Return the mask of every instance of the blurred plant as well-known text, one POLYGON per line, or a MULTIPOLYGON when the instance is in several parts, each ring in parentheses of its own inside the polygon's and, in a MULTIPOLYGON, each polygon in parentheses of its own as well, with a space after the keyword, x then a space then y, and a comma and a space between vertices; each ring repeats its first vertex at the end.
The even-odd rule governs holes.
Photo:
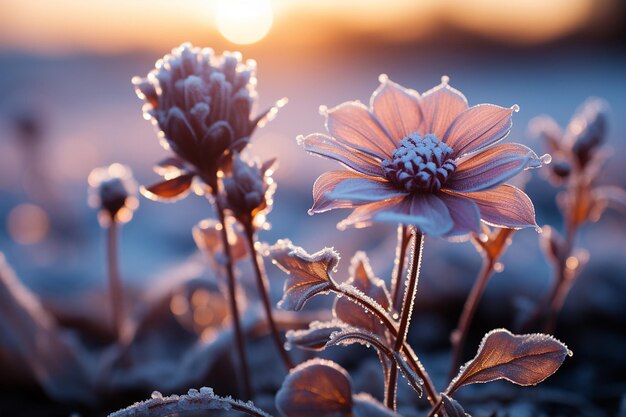
POLYGON ((97 168, 91 171, 88 178, 89 189, 88 202, 91 207, 98 209, 98 219, 101 226, 107 230, 107 258, 110 298, 113 322, 118 340, 123 343, 127 342, 129 336, 123 287, 120 276, 117 248, 118 240, 118 226, 132 220, 133 212, 138 206, 139 202, 136 196, 137 192, 137 185, 133 177, 131 169, 121 164, 115 163, 105 167, 97 168))
MULTIPOLYGON (((213 204, 218 217, 223 245, 230 303, 245 394, 247 398, 252 398, 249 372, 241 327, 235 273, 227 227, 227 208, 235 215, 245 215, 241 220, 245 226, 266 209, 261 204, 266 192, 249 188, 257 185, 251 174, 252 167, 247 169, 242 162, 233 161, 233 157, 246 147, 254 130, 273 117, 286 100, 280 100, 276 106, 254 118, 250 117, 256 98, 256 63, 251 60, 244 63, 240 53, 226 53, 215 57, 213 50, 196 48, 184 43, 159 61, 146 78, 133 77, 137 95, 146 102, 144 106, 144 117, 158 127, 163 146, 173 151, 175 155, 158 164, 155 169, 165 180, 152 186, 141 189, 143 195, 154 200, 172 200, 184 197, 191 188, 194 178, 198 178, 194 188, 197 193, 206 195, 213 204), (255 198, 259 205, 252 207, 255 198)), ((259 285, 263 300, 267 300, 266 288, 259 285)), ((272 322, 270 310, 267 319, 272 322)), ((282 352, 282 342, 278 347, 282 352)))
POLYGON ((540 116, 531 121, 529 127, 532 134, 539 137, 556 161, 549 172, 548 179, 553 185, 561 190, 557 195, 557 205, 563 217, 563 234, 559 233, 555 227, 544 226, 541 241, 543 252, 554 268, 555 274, 551 289, 545 297, 539 301, 535 309, 526 320, 522 327, 526 328, 536 323, 541 317, 545 319, 543 326, 544 330, 550 332, 554 329, 558 313, 562 308, 568 293, 585 263, 588 261, 588 251, 576 247, 577 233, 585 223, 598 221, 606 208, 612 206, 626 213, 626 191, 620 187, 597 184, 603 166, 611 153, 604 144, 608 128, 608 104, 603 100, 596 98, 590 98, 581 105, 563 131, 553 119, 548 116, 540 116))

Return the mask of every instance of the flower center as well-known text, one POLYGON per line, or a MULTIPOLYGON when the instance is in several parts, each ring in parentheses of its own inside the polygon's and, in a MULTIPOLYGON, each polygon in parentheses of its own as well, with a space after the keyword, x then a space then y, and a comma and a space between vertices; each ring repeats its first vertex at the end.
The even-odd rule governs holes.
POLYGON ((442 187, 450 176, 457 168, 456 163, 451 157, 453 150, 441 141, 433 134, 428 134, 422 137, 416 132, 400 140, 398 148, 392 153, 392 159, 384 160, 381 165, 384 170, 386 178, 394 184, 410 192, 436 192, 442 187))

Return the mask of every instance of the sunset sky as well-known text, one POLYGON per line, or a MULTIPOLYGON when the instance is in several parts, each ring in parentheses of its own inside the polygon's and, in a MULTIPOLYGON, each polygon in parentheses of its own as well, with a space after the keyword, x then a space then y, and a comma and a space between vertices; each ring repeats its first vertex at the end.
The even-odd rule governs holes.
POLYGON ((389 1, 329 0, 305 1, 283 0, 62 0, 55 1, 22 0, 0 2, 0 50, 14 50, 48 54, 83 52, 111 53, 138 50, 159 50, 184 41, 215 44, 221 42, 228 45, 239 36, 245 38, 248 31, 270 32, 259 43, 263 45, 324 45, 332 41, 337 43, 337 33, 355 37, 375 34, 378 40, 400 42, 444 35, 447 27, 506 43, 531 44, 554 40, 581 30, 595 30, 615 24, 611 19, 620 3, 615 0, 530 0, 515 2, 505 2, 497 0, 393 0, 389 1))

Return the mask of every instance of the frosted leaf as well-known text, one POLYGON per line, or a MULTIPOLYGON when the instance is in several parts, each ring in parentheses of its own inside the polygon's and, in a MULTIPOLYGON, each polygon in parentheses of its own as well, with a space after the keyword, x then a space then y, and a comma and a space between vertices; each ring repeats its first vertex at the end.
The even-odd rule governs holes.
POLYGON ((167 397, 163 397, 157 390, 152 393, 151 399, 141 402, 136 403, 126 408, 110 414, 109 417, 163 417, 193 411, 217 410, 226 411, 235 410, 256 417, 272 417, 271 415, 256 407, 250 402, 246 402, 228 397, 222 397, 216 396, 211 388, 204 387, 199 390, 194 389, 190 389, 187 395, 174 395, 167 397))
POLYGON ((445 412, 448 417, 472 417, 466 413, 460 403, 455 400, 447 395, 442 393, 442 400, 443 408, 445 412))
POLYGON ((286 339, 288 344, 296 346, 302 349, 319 351, 324 349, 330 340, 332 334, 340 330, 345 327, 345 324, 336 320, 324 322, 315 321, 310 323, 308 329, 302 330, 291 330, 286 333, 286 339))
POLYGON ((423 391, 422 389, 423 381, 414 371, 409 365, 406 360, 402 354, 398 352, 394 352, 394 358, 398 368, 409 384, 416 392, 421 398, 423 391))
POLYGON ((352 404, 351 381, 347 372, 337 364, 331 361, 319 359, 314 359, 303 363, 292 369, 284 381, 276 396, 276 407, 284 417, 317 417, 321 416, 352 417, 352 404))
POLYGON ((462 386, 475 383, 484 383, 504 379, 519 385, 525 386, 538 384, 554 373, 562 364, 566 356, 572 355, 567 346, 550 335, 538 334, 515 335, 504 329, 496 329, 486 334, 481 342, 476 357, 463 366, 446 391, 449 395, 462 386))
POLYGON ((399 414, 395 413, 367 393, 361 393, 353 396, 353 413, 354 417, 399 417, 399 414))
POLYGON ((339 331, 332 333, 327 346, 341 345, 345 346, 356 343, 369 347, 374 347, 378 350, 388 355, 391 353, 391 349, 387 346, 385 341, 376 334, 356 327, 345 327, 339 331))
POLYGON ((326 248, 314 254, 309 254, 300 247, 294 246, 289 240, 281 240, 269 249, 269 253, 276 265, 288 274, 284 287, 284 294, 277 306, 286 310, 301 310, 308 299, 320 293, 327 293, 337 285, 329 274, 335 270, 340 256, 331 248, 326 248))
MULTIPOLYGON (((379 278, 375 277, 368 260, 367 255, 363 252, 357 252, 351 261, 350 273, 350 277, 345 284, 352 286, 370 299, 375 301, 386 313, 391 303, 389 294, 385 286, 385 282, 379 278)), ((344 297, 336 299, 333 310, 335 317, 346 323, 381 335, 385 335, 386 327, 380 323, 380 319, 373 313, 368 311, 354 301, 344 297)))

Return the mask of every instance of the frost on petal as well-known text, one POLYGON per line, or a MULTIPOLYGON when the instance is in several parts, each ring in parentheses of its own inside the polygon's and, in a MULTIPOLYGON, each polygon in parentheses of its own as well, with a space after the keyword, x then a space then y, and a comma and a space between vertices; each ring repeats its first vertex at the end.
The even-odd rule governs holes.
POLYGON ((443 137, 443 141, 454 150, 454 157, 463 155, 491 145, 504 138, 509 132, 512 126, 512 114, 515 109, 501 107, 496 105, 488 104, 481 104, 468 109, 456 117, 443 137))
POLYGON ((469 193, 462 194, 471 199, 478 205, 482 220, 491 225, 498 227, 505 227, 517 229, 527 227, 536 227, 535 214, 534 207, 531 200, 524 192, 517 188, 508 184, 504 184, 492 190, 469 193))
POLYGON ((319 213, 338 208, 351 208, 360 205, 404 195, 405 193, 397 190, 386 181, 366 176, 348 171, 331 171, 323 174, 317 179, 313 187, 313 196, 314 202, 309 214, 319 213))
POLYGON ((530 149, 524 145, 513 143, 507 143, 494 146, 482 152, 457 160, 458 167, 446 184, 446 188, 460 192, 473 192, 493 188, 507 181, 525 169, 541 167, 544 162, 530 149))
POLYGON ((314 359, 303 363, 292 369, 284 381, 276 396, 276 407, 284 417, 316 417, 321 416, 352 417, 352 404, 351 381, 347 372, 334 362, 320 359, 314 359))
POLYGON ((140 191, 143 196, 154 201, 167 201, 169 202, 176 201, 185 197, 189 192, 195 173, 189 173, 172 178, 147 187, 141 187, 140 191))
POLYGON ((277 306, 283 309, 296 311, 301 310, 306 302, 316 294, 325 293, 337 285, 329 274, 334 271, 339 260, 339 255, 331 248, 326 248, 314 254, 309 254, 300 247, 294 246, 289 240, 280 241, 269 249, 273 262, 288 275, 284 285, 283 297, 277 306))
POLYGON ((417 226, 424 234, 432 236, 439 236, 446 235, 452 228, 454 223, 448 209, 443 201, 436 195, 427 193, 411 195, 406 197, 398 204, 388 210, 381 210, 372 217, 376 221, 412 225, 417 226))
POLYGON ((450 125, 456 117, 468 108, 467 100, 461 92, 449 86, 447 77, 443 77, 441 84, 423 94, 420 100, 420 105, 424 119, 422 125, 419 130, 421 134, 426 134, 430 133, 434 134, 439 138, 443 138, 450 125))
POLYGON ((479 347, 476 357, 463 366, 456 378, 451 382, 446 392, 449 396, 457 389, 465 385, 477 383, 484 383, 502 379, 524 386, 535 385, 541 382, 557 371, 567 356, 573 355, 566 345, 553 337, 545 334, 535 334, 515 335, 504 329, 496 329, 486 334, 479 347))
MULTIPOLYGON (((391 303, 390 296, 383 280, 375 276, 371 268, 367 255, 363 252, 357 252, 351 261, 350 273, 350 277, 346 282, 373 300, 387 312, 391 303)), ((385 327, 377 316, 358 305, 346 297, 336 298, 333 310, 335 317, 347 324, 381 335, 385 335, 385 327)))
POLYGON ((382 126, 362 103, 358 102, 347 102, 327 111, 326 127, 331 136, 346 146, 380 159, 388 158, 395 149, 396 145, 382 126))
POLYGON ((371 97, 370 104, 373 113, 390 135, 393 140, 397 143, 403 138, 417 131, 423 119, 421 109, 419 103, 419 93, 405 88, 391 81, 385 76, 380 76, 381 84, 371 97))
POLYGON ((478 206, 470 199, 455 195, 449 194, 444 192, 438 195, 446 205, 454 224, 452 228, 447 234, 448 237, 467 235, 472 232, 475 233, 480 233, 480 212, 478 206))
POLYGON ((382 176, 383 172, 380 159, 353 149, 347 148, 340 142, 332 138, 322 134, 312 134, 303 138, 299 138, 299 142, 303 145, 305 150, 310 153, 318 156, 335 160, 350 169, 363 174, 373 176, 382 176))

